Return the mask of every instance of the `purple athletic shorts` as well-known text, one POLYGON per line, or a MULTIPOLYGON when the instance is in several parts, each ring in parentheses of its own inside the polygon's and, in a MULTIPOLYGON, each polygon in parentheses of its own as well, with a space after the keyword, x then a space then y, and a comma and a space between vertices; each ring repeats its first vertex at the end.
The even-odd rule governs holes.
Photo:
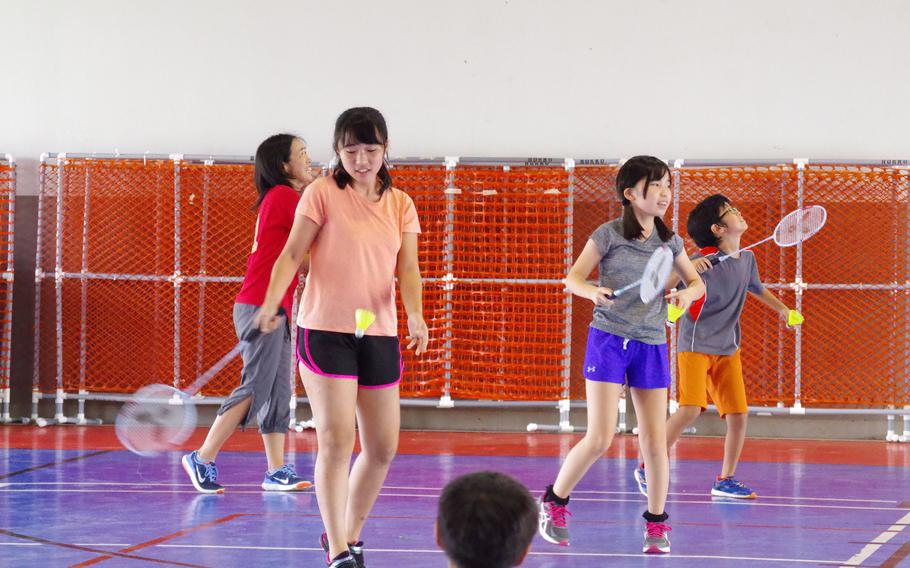
POLYGON ((625 384, 637 388, 668 388, 670 381, 669 365, 666 344, 652 345, 614 335, 590 326, 584 365, 584 376, 587 380, 625 384))

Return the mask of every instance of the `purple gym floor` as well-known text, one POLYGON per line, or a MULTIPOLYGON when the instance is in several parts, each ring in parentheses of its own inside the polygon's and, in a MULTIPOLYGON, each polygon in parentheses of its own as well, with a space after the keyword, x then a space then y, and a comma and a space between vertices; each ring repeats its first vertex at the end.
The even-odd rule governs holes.
MULTIPOLYGON (((227 451, 219 456, 219 480, 228 487, 224 495, 200 495, 190 486, 181 467, 179 451, 156 458, 140 458, 120 449, 24 449, 10 442, 0 454, 0 566, 325 566, 318 539, 322 529, 314 493, 274 494, 259 489, 265 465, 261 452, 227 451)), ((676 566, 702 568, 768 566, 910 566, 910 470, 905 459, 890 460, 891 465, 871 465, 767 461, 756 456, 740 465, 738 476, 761 495, 756 501, 732 501, 710 497, 709 490, 719 464, 705 459, 673 459, 671 489, 667 510, 671 516, 672 555, 652 557, 641 554, 644 502, 631 476, 636 461, 625 456, 600 459, 572 495, 571 547, 553 546, 536 536, 524 567, 676 566)), ((440 488, 459 474, 480 470, 496 470, 515 476, 538 494, 558 471, 559 457, 538 455, 534 440, 559 439, 550 435, 526 436, 529 455, 399 454, 363 534, 367 564, 373 568, 447 566, 435 543, 433 525, 440 488)), ((299 450, 289 456, 305 477, 311 476, 314 454, 299 450)), ((26 429, 8 427, 7 441, 26 429)), ((722 439, 699 443, 722 445, 722 439)))

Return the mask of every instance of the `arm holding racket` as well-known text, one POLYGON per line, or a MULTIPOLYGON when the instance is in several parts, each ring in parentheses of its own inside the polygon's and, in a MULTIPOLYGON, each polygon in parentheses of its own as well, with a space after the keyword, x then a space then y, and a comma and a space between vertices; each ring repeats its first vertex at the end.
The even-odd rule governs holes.
POLYGON ((703 256, 699 256, 694 258, 690 259, 694 268, 698 274, 702 274, 708 270, 716 264, 711 258, 703 256))
POLYGON ((280 324, 278 313, 280 302, 304 260, 308 257, 310 248, 321 227, 316 223, 304 215, 295 215, 294 223, 284 248, 274 264, 264 302, 254 320, 253 325, 264 333, 269 333, 277 329, 280 324))
POLYGON ((404 232, 402 236, 402 241, 397 260, 397 269, 402 301, 408 317, 408 349, 416 347, 415 354, 419 356, 426 351, 428 343, 428 329, 423 317, 422 304, 422 280, 419 268, 418 251, 418 240, 417 233, 404 232))
POLYGON ((608 288, 596 286, 587 283, 587 278, 595 269, 603 256, 593 240, 588 240, 582 252, 576 260, 564 281, 567 291, 577 296, 591 300, 596 306, 612 306, 613 291, 608 288))
MULTIPOLYGON (((713 266, 711 262, 707 257, 701 256, 690 257, 690 260, 695 269, 698 274, 702 274, 713 266)), ((677 288, 678 284, 683 281, 683 277, 678 271, 674 269, 669 278, 666 287, 669 290, 677 288)))

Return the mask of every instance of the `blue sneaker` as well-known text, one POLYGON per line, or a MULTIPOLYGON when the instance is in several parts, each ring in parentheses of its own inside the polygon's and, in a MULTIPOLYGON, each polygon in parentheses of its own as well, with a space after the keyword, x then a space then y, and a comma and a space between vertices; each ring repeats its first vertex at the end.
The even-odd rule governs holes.
POLYGON ((757 499, 757 494, 748 487, 731 476, 725 478, 718 476, 716 481, 713 486, 711 492, 712 496, 735 498, 742 499, 757 499))
POLYGON ((294 491, 303 490, 312 487, 312 483, 301 478, 297 474, 294 466, 290 464, 286 464, 270 475, 267 471, 261 486, 262 489, 268 491, 294 491))
POLYGON ((633 472, 633 476, 636 482, 637 482, 638 488, 641 494, 647 497, 647 483, 645 473, 645 469, 644 464, 640 464, 633 472))
POLYGON ((183 467, 197 491, 208 494, 223 493, 225 488, 216 482, 217 478, 217 468, 214 462, 210 462, 204 463, 199 460, 197 450, 183 456, 181 461, 183 467))

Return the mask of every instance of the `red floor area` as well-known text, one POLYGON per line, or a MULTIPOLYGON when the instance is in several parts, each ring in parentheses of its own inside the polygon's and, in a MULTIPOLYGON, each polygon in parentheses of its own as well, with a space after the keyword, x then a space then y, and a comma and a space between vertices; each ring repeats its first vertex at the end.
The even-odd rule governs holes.
MULTIPOLYGON (((467 455, 547 457, 564 455, 581 435, 503 433, 405 431, 401 435, 399 453, 415 455, 467 455)), ((747 439, 742 461, 835 464, 910 467, 910 444, 868 441, 789 440, 785 439, 747 439)), ((111 426, 54 426, 43 428, 31 426, 0 426, 0 446, 13 449, 77 449, 110 450, 122 449, 111 426)), ((723 440, 719 438, 685 437, 675 448, 675 459, 721 461, 723 452, 723 440)), ((261 451, 261 441, 257 432, 237 432, 228 442, 224 451, 261 451)), ((636 439, 633 435, 619 435, 607 455, 611 457, 633 457, 637 450, 636 439)), ((289 434, 289 447, 296 452, 307 452, 315 450, 315 432, 309 431, 289 434)), ((198 447, 207 431, 200 428, 185 446, 190 449, 198 447)))

